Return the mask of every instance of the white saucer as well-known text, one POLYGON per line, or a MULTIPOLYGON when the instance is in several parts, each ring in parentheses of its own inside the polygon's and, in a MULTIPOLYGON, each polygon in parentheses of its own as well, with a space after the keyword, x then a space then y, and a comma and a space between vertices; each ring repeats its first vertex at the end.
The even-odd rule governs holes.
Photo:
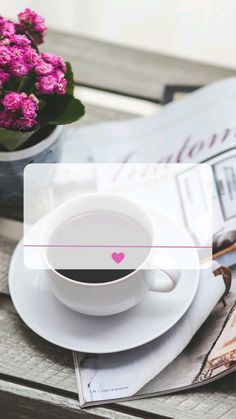
POLYGON ((180 280, 176 288, 170 293, 158 293, 151 292, 135 307, 123 313, 107 317, 94 317, 82 315, 67 308, 57 300, 55 296, 50 292, 46 271, 39 271, 26 269, 23 262, 23 244, 21 241, 16 248, 11 261, 9 276, 10 293, 16 309, 23 321, 37 334, 54 344, 72 350, 89 353, 111 353, 130 349, 146 343, 160 336, 173 326, 183 315, 190 305, 196 293, 199 281, 199 271, 182 271, 180 280))

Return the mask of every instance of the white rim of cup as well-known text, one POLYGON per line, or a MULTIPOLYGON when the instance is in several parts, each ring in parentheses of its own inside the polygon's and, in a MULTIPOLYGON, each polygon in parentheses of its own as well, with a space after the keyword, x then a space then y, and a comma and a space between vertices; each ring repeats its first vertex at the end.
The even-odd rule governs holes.
MULTIPOLYGON (((123 277, 116 280, 102 283, 90 283, 82 282, 68 278, 60 273, 55 269, 51 265, 48 260, 45 253, 45 248, 43 254, 43 258, 46 264, 51 271, 62 279, 70 282, 79 286, 96 287, 100 287, 111 286, 132 277, 136 273, 140 271, 150 255, 151 246, 148 254, 138 268, 133 269, 131 273, 123 277)), ((86 193, 78 197, 74 197, 55 208, 52 212, 56 211, 60 211, 62 207, 66 207, 72 202, 78 200, 87 196, 91 196, 95 194, 99 194, 100 196, 104 195, 105 196, 112 195, 118 198, 129 201, 136 205, 147 217, 149 219, 153 234, 154 236, 154 229, 153 222, 149 213, 138 203, 134 200, 125 197, 117 193, 103 192, 97 192, 95 193, 86 193)), ((47 216, 45 222, 42 232, 42 234, 47 223, 47 216)), ((152 238, 152 244, 153 242, 153 236, 152 238)), ((96 271, 96 269, 93 270, 96 271)))

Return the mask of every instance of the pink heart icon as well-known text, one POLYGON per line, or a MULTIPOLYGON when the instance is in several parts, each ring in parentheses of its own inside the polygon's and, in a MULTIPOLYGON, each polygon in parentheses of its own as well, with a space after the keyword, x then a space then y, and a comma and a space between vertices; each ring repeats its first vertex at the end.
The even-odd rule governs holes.
POLYGON ((119 264, 120 263, 121 263, 125 256, 126 255, 122 252, 113 252, 111 255, 111 256, 115 263, 119 264))

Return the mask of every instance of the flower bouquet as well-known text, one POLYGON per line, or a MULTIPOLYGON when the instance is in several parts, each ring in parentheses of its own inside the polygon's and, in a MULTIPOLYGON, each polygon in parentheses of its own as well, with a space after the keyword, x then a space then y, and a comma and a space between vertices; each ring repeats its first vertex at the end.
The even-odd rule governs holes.
POLYGON ((73 96, 74 83, 73 75, 70 63, 64 61, 62 57, 52 53, 40 53, 37 46, 42 43, 46 32, 46 27, 43 18, 28 8, 18 14, 17 24, 0 16, 0 151, 13 151, 29 147, 41 141, 52 132, 55 126, 68 124, 77 120, 84 115, 84 107, 80 101, 73 96))
POLYGON ((47 52, 39 53, 38 46, 43 42, 46 31, 44 19, 28 8, 18 14, 18 23, 13 22, 0 16, 0 215, 22 220, 23 214, 23 170, 30 163, 57 163, 60 159, 62 145, 61 136, 62 126, 78 120, 84 113, 84 105, 73 95, 74 83, 71 65, 56 54, 47 52))

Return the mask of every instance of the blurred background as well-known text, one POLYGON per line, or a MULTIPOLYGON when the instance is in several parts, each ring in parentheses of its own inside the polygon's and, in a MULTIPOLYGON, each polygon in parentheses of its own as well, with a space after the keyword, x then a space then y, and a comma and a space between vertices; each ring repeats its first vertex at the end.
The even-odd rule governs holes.
POLYGON ((35 0, 10 0, 1 2, 1 14, 10 18, 15 18, 17 12, 27 7, 34 9, 46 18, 47 26, 53 29, 82 35, 105 41, 152 51, 187 59, 236 69, 236 0, 122 0, 49 0, 45 1, 35 0))

